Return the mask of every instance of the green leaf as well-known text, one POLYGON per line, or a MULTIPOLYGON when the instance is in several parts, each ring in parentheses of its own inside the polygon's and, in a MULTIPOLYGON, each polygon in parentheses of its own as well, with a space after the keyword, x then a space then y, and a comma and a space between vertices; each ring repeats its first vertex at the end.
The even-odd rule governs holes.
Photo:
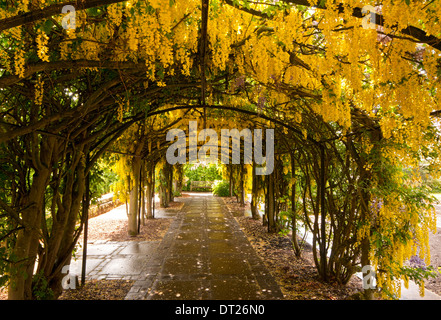
POLYGON ((54 23, 50 20, 46 20, 45 23, 40 26, 40 30, 44 31, 47 34, 49 34, 51 31, 53 24, 54 23))

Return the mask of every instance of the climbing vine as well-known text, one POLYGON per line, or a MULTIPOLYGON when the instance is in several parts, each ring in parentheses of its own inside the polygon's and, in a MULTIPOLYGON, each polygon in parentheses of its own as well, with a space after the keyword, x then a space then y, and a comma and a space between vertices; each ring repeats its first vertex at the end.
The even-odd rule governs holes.
POLYGON ((198 119, 198 130, 209 127, 219 134, 223 128, 250 129, 275 129, 275 169, 269 176, 256 177, 251 163, 226 165, 225 175, 239 201, 243 203, 247 193, 252 193, 254 218, 258 217, 257 208, 264 206, 264 220, 269 231, 296 230, 300 221, 314 235, 314 261, 322 279, 346 283, 362 261, 373 265, 378 272, 378 286, 386 297, 397 298, 400 293, 399 280, 415 279, 424 289, 423 277, 403 266, 405 261, 417 256, 428 265, 430 257, 427 235, 435 230, 435 217, 429 190, 423 182, 418 168, 423 165, 434 180, 440 177, 439 137, 440 49, 439 1, 366 1, 347 0, 340 2, 321 1, 314 6, 303 0, 269 2, 217 0, 209 1, 206 40, 202 38, 201 1, 136 0, 126 1, 109 0, 76 2, 74 28, 63 28, 62 2, 49 0, 31 1, 14 0, 0 3, 0 113, 3 120, 0 126, 0 174, 5 183, 0 189, 0 250, 2 261, 14 261, 1 265, 11 283, 11 298, 33 298, 32 283, 45 284, 59 294, 61 262, 68 262, 73 239, 77 239, 84 221, 83 196, 87 187, 86 178, 103 154, 117 154, 113 169, 120 179, 114 186, 115 197, 130 203, 130 232, 136 234, 136 212, 146 176, 160 188, 164 207, 173 197, 172 179, 182 175, 165 162, 164 155, 170 142, 165 139, 167 130, 173 127, 188 133, 188 121, 198 119), (362 7, 372 4, 379 18, 366 27, 362 7), (34 282, 30 276, 36 264, 38 271, 34 282))

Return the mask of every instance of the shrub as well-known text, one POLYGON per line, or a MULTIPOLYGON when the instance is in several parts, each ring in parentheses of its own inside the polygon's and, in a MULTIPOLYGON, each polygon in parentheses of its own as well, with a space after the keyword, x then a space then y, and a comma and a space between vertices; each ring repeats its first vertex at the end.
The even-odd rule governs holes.
POLYGON ((214 182, 212 190, 213 195, 219 196, 221 197, 225 197, 229 196, 229 182, 220 180, 214 182))
POLYGON ((33 276, 32 283, 32 291, 33 297, 37 300, 50 300, 54 299, 54 294, 52 290, 49 286, 47 279, 44 276, 42 272, 40 272, 33 276))

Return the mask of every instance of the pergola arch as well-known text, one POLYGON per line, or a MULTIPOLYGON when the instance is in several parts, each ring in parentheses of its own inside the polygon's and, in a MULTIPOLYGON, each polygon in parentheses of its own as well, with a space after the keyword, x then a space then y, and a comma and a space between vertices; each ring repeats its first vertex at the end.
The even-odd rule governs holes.
MULTIPOLYGON (((397 263, 396 256, 387 256, 380 246, 369 247, 383 239, 370 240, 373 234, 387 233, 401 217, 392 213, 398 206, 388 208, 390 225, 378 219, 379 213, 371 209, 372 196, 383 196, 371 183, 399 185, 391 167, 398 171, 397 159, 386 155, 389 132, 383 132, 382 119, 393 121, 397 119, 368 114, 367 109, 353 103, 362 98, 351 95, 363 91, 363 87, 346 89, 341 84, 355 82, 350 73, 340 73, 348 64, 354 69, 366 65, 366 55, 376 56, 371 50, 360 60, 351 50, 327 53, 326 44, 297 41, 283 43, 279 31, 290 28, 274 28, 268 24, 282 18, 271 11, 261 11, 225 1, 229 8, 249 14, 249 22, 260 20, 253 30, 241 39, 234 39, 227 45, 229 65, 218 67, 211 60, 217 49, 208 47, 209 1, 201 2, 201 15, 187 20, 192 13, 184 13, 169 29, 174 30, 186 23, 200 24, 191 50, 183 44, 176 45, 189 51, 187 56, 172 53, 174 60, 161 65, 164 55, 148 57, 143 50, 132 50, 133 57, 118 60, 116 48, 125 48, 116 42, 133 31, 124 25, 115 27, 108 43, 84 38, 70 39, 58 24, 44 20, 59 12, 62 5, 71 4, 78 6, 78 11, 121 2, 117 0, 94 0, 50 4, 44 8, 32 7, 0 21, 0 31, 7 32, 14 27, 24 26, 26 32, 2 48, 1 95, 4 101, 0 138, 2 174, 5 178, 7 196, 0 199, 0 208, 11 223, 5 237, 18 235, 11 242, 18 260, 13 266, 19 274, 32 274, 37 256, 39 256, 38 273, 54 288, 59 287, 61 268, 69 260, 73 247, 81 232, 81 227, 87 219, 87 180, 95 162, 133 125, 168 112, 197 109, 205 121, 214 109, 255 117, 255 125, 262 126, 259 121, 268 121, 274 125, 279 140, 276 169, 264 182, 267 223, 270 231, 276 231, 282 222, 277 210, 290 208, 295 242, 296 213, 301 205, 305 222, 314 234, 314 248, 320 253, 314 258, 319 273, 324 280, 336 279, 343 284, 355 270, 355 262, 369 263, 369 252, 377 253, 377 262, 387 264, 387 258, 381 259, 383 254, 397 263), (264 54, 272 48, 286 64, 280 76, 272 74, 260 77, 256 62, 250 58, 253 48, 264 54), (70 41, 79 48, 90 42, 106 47, 97 57, 87 57, 94 50, 82 48, 84 57, 78 59, 62 50, 55 49, 52 57, 46 57, 41 49, 54 48, 70 41), (282 111, 276 103, 257 101, 264 96, 250 96, 252 89, 260 87, 271 93, 283 92, 290 99, 282 111), (340 123, 320 110, 333 111, 340 99, 348 103, 341 108, 351 111, 345 116, 346 124, 340 123), (282 78, 290 67, 303 74, 296 83, 282 78), (316 69, 309 56, 324 64, 332 60, 335 70, 316 69), (245 96, 250 105, 235 104, 229 100, 231 96, 245 96), (246 80, 231 92, 228 88, 240 73, 246 80), (152 66, 160 68, 161 76, 152 80, 152 66), (291 208, 280 200, 281 196, 290 196, 291 208), (185 59, 193 63, 187 74, 184 69, 185 59), (210 89, 218 103, 208 102, 210 89), (42 31, 52 36, 45 45, 42 31), (312 76, 311 83, 302 83, 302 77, 312 76), (30 59, 20 64, 25 52, 30 59), (292 116, 301 114, 302 121, 295 120, 292 116), (264 45, 252 41, 258 37, 264 45), (49 201, 51 205, 47 213, 45 206, 49 201), (46 223, 46 215, 50 217, 52 223, 46 223), (336 95, 342 88, 345 94, 336 95), (331 231, 325 229, 327 222, 331 231)), ((152 162, 157 162, 169 145, 162 133, 152 136, 152 153, 146 146, 129 140, 126 144, 135 147, 135 151, 115 150, 141 159, 153 156, 152 162)), ((417 41, 438 50, 441 41, 413 25, 386 36, 403 43, 417 41)), ((11 290, 11 298, 32 298, 32 277, 15 276, 17 290, 11 290)), ((422 126, 417 113, 406 110, 388 110, 404 125, 422 126)), ((348 17, 362 18, 361 8, 346 7, 340 4, 333 10, 321 2, 314 8, 342 14, 350 10, 348 17)), ((409 62, 408 69, 413 72, 422 66, 421 59, 409 50, 401 58, 409 62)), ((376 82, 376 90, 400 85, 413 77, 376 82)), ((392 150, 401 155, 407 150, 402 141, 412 134, 405 134, 390 142, 402 145, 392 150)), ((427 216, 426 208, 410 205, 409 216, 427 216)), ((310 6, 306 0, 285 1, 296 12, 297 7, 290 4, 310 6)), ((303 28, 315 30, 319 39, 325 32, 318 24, 303 28)), ((361 69, 361 80, 369 87, 370 72, 361 69)), ((434 75, 427 87, 427 91, 437 92, 434 75)), ((439 115, 439 110, 426 110, 420 105, 423 114, 433 116, 439 115)), ((129 26, 135 15, 125 14, 121 20, 129 26)), ((358 29, 355 24, 331 32, 335 33, 358 29)), ((434 136, 437 130, 429 128, 421 133, 434 136)), ((90 24, 94 27, 107 20, 96 19, 90 24)), ((385 19, 378 14, 378 26, 384 26, 385 19)), ((418 236, 423 233, 416 224, 412 226, 418 236)), ((276 61, 270 60, 263 72, 271 68, 276 61)), ((289 17, 289 12, 280 11, 282 17, 289 17)), ((385 197, 392 205, 396 199, 385 197)), ((110 15, 106 7, 98 9, 110 15)), ((410 152, 425 152, 417 148, 410 152)))

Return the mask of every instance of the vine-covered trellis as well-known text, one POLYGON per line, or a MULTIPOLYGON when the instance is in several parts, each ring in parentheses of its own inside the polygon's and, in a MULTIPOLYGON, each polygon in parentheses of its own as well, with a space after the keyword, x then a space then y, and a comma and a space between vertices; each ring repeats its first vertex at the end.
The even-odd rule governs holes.
POLYGON ((372 24, 378 28, 363 29, 363 9, 358 2, 330 3, 324 0, 314 6, 305 0, 281 1, 275 3, 223 0, 147 1, 92 0, 67 2, 14 0, 0 4, 0 178, 0 285, 8 284, 10 299, 57 297, 61 291, 62 268, 70 262, 73 250, 87 220, 91 170, 104 155, 113 154, 120 180, 119 195, 128 203, 129 233, 136 234, 143 219, 154 217, 154 188, 160 186, 161 205, 166 206, 173 198, 173 181, 182 177, 181 168, 168 165, 164 158, 170 143, 165 136, 170 128, 188 128, 188 121, 198 119, 201 126, 218 132, 224 128, 274 129, 275 166, 271 174, 259 176, 254 163, 225 165, 232 190, 243 204, 247 192, 251 193, 253 217, 258 218, 258 207, 264 205, 263 221, 271 233, 291 228, 294 250, 298 256, 302 252, 297 237, 298 225, 303 224, 313 235, 314 261, 322 280, 346 283, 360 265, 371 265, 378 270, 378 286, 386 297, 399 296, 399 281, 413 279, 423 286, 421 279, 429 272, 417 274, 402 263, 414 254, 429 262, 428 234, 435 229, 435 215, 431 205, 430 190, 421 180, 419 167, 423 164, 435 179, 439 174, 439 46, 438 1, 403 2, 383 1, 372 24), (63 28, 63 5, 75 7, 75 28, 63 28))

